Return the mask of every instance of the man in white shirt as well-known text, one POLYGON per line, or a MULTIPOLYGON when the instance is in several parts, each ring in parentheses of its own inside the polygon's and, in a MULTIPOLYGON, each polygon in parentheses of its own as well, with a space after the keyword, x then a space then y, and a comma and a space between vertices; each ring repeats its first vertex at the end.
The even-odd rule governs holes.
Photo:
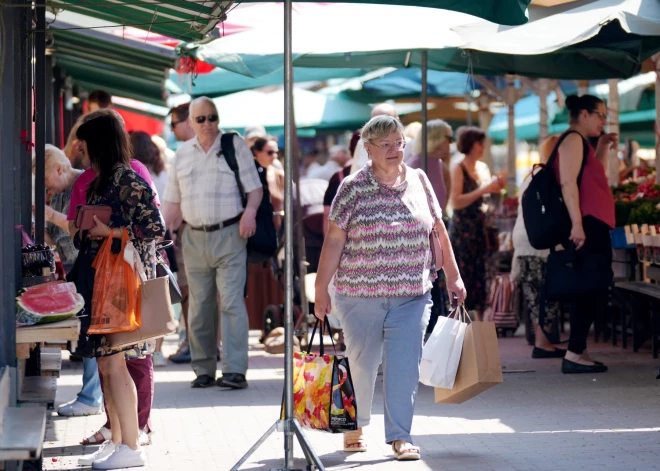
POLYGON ((263 190, 252 154, 241 137, 235 136, 233 141, 240 179, 247 195, 247 206, 243 206, 235 176, 222 154, 218 112, 210 98, 200 97, 190 103, 190 123, 197 136, 178 147, 165 194, 165 223, 170 229, 175 230, 183 217, 187 224, 181 237, 190 294, 189 321, 189 339, 193 370, 197 377, 190 385, 194 388, 205 388, 214 384, 225 388, 240 389, 248 387, 245 377, 248 365, 248 316, 243 295, 246 281, 247 239, 256 232, 256 214, 262 198, 263 190), (222 360, 222 377, 215 381, 216 365, 218 320, 217 291, 222 299, 222 342, 224 349, 222 360))
POLYGON ((337 145, 330 148, 328 160, 324 165, 312 169, 307 172, 307 178, 314 179, 314 178, 329 181, 335 173, 344 168, 351 158, 349 151, 346 147, 337 145))

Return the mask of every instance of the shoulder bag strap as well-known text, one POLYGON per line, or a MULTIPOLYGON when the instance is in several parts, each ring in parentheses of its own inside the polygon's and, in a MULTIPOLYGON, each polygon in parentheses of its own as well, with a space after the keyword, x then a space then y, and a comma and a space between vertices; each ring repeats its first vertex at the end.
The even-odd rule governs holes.
POLYGON ((433 226, 442 218, 436 218, 437 215, 434 215, 434 209, 432 203, 432 197, 422 175, 421 170, 417 168, 416 172, 425 191, 427 202, 431 216, 434 222, 433 226))
POLYGON ((561 144, 567 136, 574 133, 579 135, 581 137, 583 145, 583 157, 580 170, 577 181, 579 187, 581 183, 582 177, 587 160, 589 152, 588 144, 586 140, 578 131, 572 130, 568 130, 560 136, 552 151, 551 155, 546 164, 548 168, 552 170, 553 164, 557 157, 559 148, 561 144))
POLYGON ((246 207, 247 203, 247 197, 245 193, 244 188, 240 179, 239 169, 235 154, 235 150, 233 140, 237 134, 232 132, 233 133, 223 133, 221 136, 221 149, 218 153, 217 156, 223 155, 228 165, 234 174, 242 201, 243 207, 246 207))

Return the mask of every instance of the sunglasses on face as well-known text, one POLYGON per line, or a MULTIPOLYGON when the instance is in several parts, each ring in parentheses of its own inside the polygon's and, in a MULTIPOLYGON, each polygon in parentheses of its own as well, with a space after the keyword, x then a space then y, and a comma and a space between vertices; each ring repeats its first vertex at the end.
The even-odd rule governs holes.
POLYGON ((171 124, 171 129, 175 129, 177 125, 182 123, 185 121, 172 121, 171 124))
POLYGON ((445 137, 447 141, 451 144, 455 142, 455 140, 453 136, 447 136, 445 137))
POLYGON ((271 151, 267 151, 267 154, 271 156, 277 155, 278 153, 278 151, 270 150, 271 151))
POLYGON ((205 123, 207 119, 211 123, 217 122, 218 120, 218 115, 214 114, 211 114, 207 116, 198 116, 194 118, 196 123, 201 124, 205 123))

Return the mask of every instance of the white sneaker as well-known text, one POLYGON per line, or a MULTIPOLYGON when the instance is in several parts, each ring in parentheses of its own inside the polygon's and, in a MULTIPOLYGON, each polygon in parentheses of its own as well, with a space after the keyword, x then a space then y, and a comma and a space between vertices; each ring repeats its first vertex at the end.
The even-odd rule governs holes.
POLYGON ((168 365, 168 362, 162 352, 154 352, 152 355, 152 359, 154 367, 163 367, 168 365))
POLYGON ((98 449, 97 451, 92 454, 84 456, 78 459, 78 464, 81 466, 88 466, 92 465, 95 461, 106 458, 113 454, 115 450, 115 446, 112 440, 106 440, 98 449))
POLYGON ((97 415, 102 412, 102 407, 93 407, 83 404, 76 399, 59 406, 58 411, 58 415, 63 416, 69 417, 76 416, 84 416, 97 415))
POLYGON ((120 444, 110 456, 97 460, 92 463, 92 467, 95 469, 109 470, 144 466, 146 463, 146 456, 141 447, 135 450, 132 449, 124 444, 120 444))

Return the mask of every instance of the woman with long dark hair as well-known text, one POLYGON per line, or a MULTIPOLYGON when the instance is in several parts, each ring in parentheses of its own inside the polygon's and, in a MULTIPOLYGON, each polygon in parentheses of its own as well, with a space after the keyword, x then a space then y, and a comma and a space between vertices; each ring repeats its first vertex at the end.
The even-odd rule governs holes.
MULTIPOLYGON (((119 251, 122 230, 126 229, 138 255, 141 260, 148 278, 153 278, 155 271, 155 250, 153 240, 164 235, 164 224, 154 199, 155 194, 147 182, 130 168, 131 150, 127 134, 120 116, 112 110, 101 110, 88 114, 78 129, 76 135, 84 159, 88 159, 97 176, 87 188, 87 205, 108 205, 113 209, 108 226, 95 218, 96 226, 88 231, 80 231, 73 221, 70 225, 74 239, 80 248, 79 257, 71 277, 85 300, 85 311, 91 313, 95 271, 91 265, 106 237, 113 237, 113 253, 119 251)), ((139 445, 138 436, 139 432, 136 389, 126 365, 126 354, 139 358, 146 354, 146 343, 114 350, 108 343, 106 335, 88 335, 83 334, 84 346, 78 350, 85 356, 97 358, 99 370, 103 377, 107 412, 112 424, 112 439, 107 441, 93 454, 80 459, 78 463, 98 469, 114 469, 141 466, 145 464, 145 456, 139 445)))

